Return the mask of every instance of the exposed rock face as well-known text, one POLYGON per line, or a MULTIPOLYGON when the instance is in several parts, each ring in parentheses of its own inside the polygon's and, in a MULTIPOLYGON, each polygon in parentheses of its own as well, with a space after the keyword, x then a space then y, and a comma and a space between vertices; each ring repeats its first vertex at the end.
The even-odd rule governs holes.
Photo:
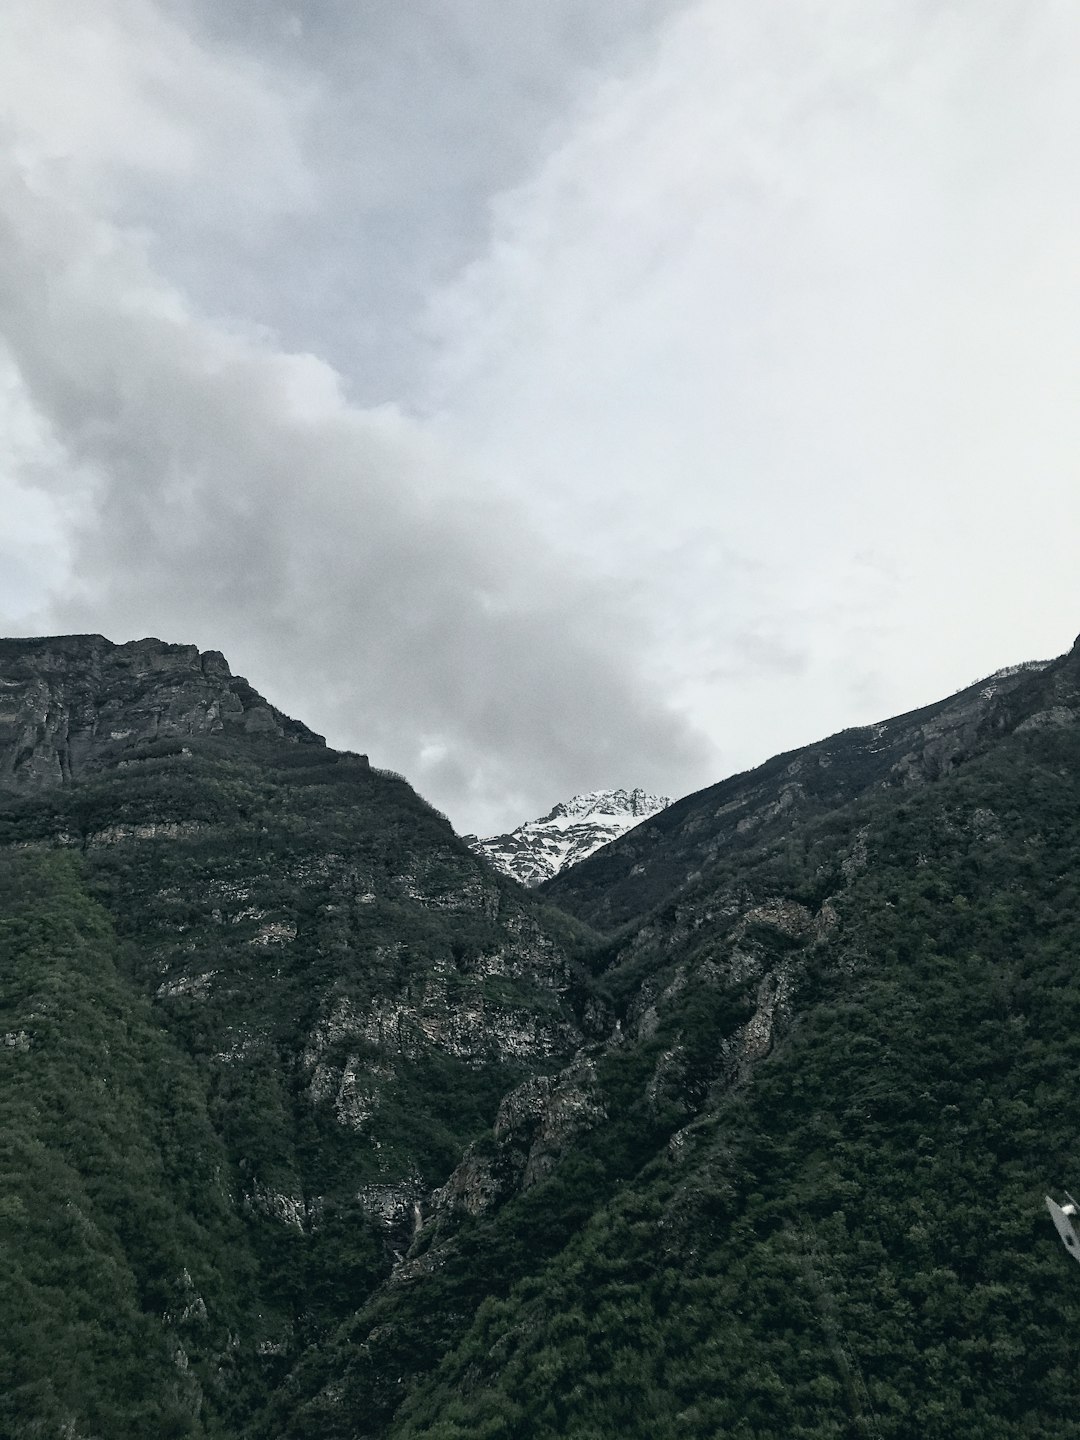
POLYGON ((639 788, 631 790, 599 790, 576 796, 568 802, 558 804, 545 816, 524 823, 511 832, 482 839, 466 835, 466 842, 504 873, 528 886, 535 886, 584 859, 598 849, 671 804, 670 798, 650 794, 639 788))
POLYGON ((148 639, 116 645, 99 635, 0 640, 0 789, 33 790, 62 785, 86 773, 123 764, 150 744, 208 735, 248 735, 322 745, 322 738, 268 704, 242 677, 233 676, 221 653, 148 639))
POLYGON ((553 1170, 562 1156, 580 1136, 605 1120, 606 1113, 597 1081, 595 1061, 583 1052, 558 1074, 533 1076, 508 1094, 498 1110, 489 1147, 472 1147, 444 1185, 434 1192, 431 1198, 435 1220, 454 1212, 481 1215, 519 1191, 529 1189, 553 1170))

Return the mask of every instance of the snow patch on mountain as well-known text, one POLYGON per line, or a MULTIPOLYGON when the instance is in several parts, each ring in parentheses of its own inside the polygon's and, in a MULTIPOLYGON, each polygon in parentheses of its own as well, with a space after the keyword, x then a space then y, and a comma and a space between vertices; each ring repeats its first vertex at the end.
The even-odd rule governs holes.
POLYGON ((524 823, 506 834, 484 838, 468 835, 464 839, 476 852, 483 855, 498 869, 527 886, 535 886, 590 855, 596 850, 668 806, 672 800, 636 789, 597 789, 557 804, 547 815, 524 823))

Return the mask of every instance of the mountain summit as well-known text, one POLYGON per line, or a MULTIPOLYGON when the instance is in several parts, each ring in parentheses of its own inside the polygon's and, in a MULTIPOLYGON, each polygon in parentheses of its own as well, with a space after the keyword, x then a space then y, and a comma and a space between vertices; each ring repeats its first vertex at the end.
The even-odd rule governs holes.
POLYGON ((66 636, 0 640, 0 791, 38 791, 82 779, 147 756, 152 746, 180 751, 183 742, 196 737, 249 737, 325 746, 323 738, 273 707, 241 677, 234 676, 220 651, 199 651, 195 645, 168 644, 153 637, 117 645, 100 635, 66 636))
POLYGON ((482 839, 466 835, 466 842, 499 870, 529 887, 536 886, 589 856, 593 852, 669 806, 672 800, 635 788, 628 791, 624 789, 599 789, 575 796, 569 801, 557 804, 544 816, 521 824, 511 832, 482 839))

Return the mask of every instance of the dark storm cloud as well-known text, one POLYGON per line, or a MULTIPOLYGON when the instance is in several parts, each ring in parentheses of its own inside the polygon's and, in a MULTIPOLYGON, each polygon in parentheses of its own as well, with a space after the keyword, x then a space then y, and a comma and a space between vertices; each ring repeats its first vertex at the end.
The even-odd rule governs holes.
POLYGON ((514 794, 529 804, 610 779, 680 790, 703 778, 706 746, 642 688, 634 636, 622 635, 603 594, 566 574, 522 528, 512 508, 459 486, 423 433, 393 410, 359 411, 342 402, 333 372, 312 357, 291 356, 206 324, 154 280, 134 247, 71 208, 36 195, 9 171, 0 234, 0 324, 34 402, 50 421, 72 467, 92 473, 92 502, 74 541, 77 594, 57 602, 55 617, 71 628, 93 627, 123 637, 149 632, 225 649, 235 665, 310 723, 404 771, 448 812, 481 826, 514 794))

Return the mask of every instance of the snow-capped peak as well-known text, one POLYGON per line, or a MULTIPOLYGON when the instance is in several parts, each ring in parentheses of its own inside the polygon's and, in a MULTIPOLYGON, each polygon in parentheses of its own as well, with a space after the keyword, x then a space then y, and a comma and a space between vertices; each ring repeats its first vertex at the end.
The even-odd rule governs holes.
POLYGON ((468 843, 499 869, 526 885, 535 886, 562 870, 584 859, 600 847, 668 806, 671 799, 650 794, 640 788, 594 790, 557 804, 545 816, 524 823, 508 834, 479 839, 473 836, 465 837, 468 843))

